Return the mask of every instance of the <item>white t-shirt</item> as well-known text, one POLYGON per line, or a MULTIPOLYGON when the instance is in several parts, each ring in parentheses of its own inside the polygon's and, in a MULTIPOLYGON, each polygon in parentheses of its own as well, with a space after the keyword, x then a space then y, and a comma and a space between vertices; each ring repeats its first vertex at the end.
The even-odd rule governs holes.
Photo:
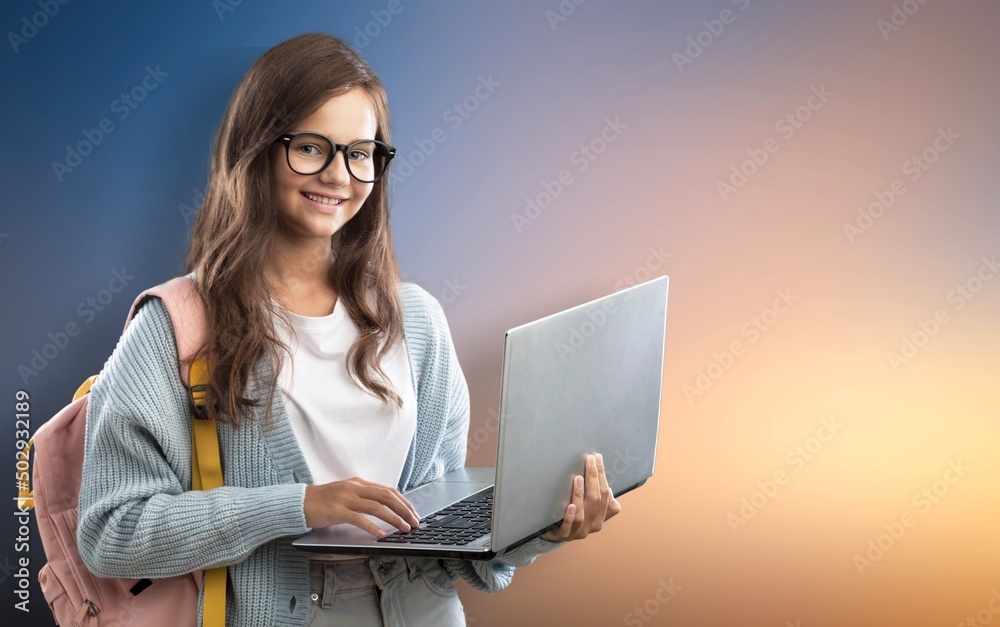
MULTIPOLYGON (((293 352, 293 360, 289 363, 286 356, 278 382, 292 427, 316 485, 357 477, 386 486, 396 487, 413 437, 416 423, 416 401, 405 342, 398 344, 380 364, 403 401, 401 409, 391 402, 387 404, 357 386, 348 373, 346 355, 360 333, 338 298, 331 315, 307 317, 286 310, 294 330, 294 335, 279 317, 276 322, 276 331, 293 352)), ((312 559, 349 559, 358 557, 311 554, 312 559)))

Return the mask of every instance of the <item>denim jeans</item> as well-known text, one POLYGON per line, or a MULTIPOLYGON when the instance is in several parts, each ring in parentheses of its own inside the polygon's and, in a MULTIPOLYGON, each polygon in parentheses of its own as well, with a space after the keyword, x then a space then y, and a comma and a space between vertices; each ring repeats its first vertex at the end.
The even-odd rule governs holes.
POLYGON ((320 627, 349 625, 381 627, 424 626, 466 626, 464 608, 448 575, 438 559, 389 556, 374 556, 334 562, 312 561, 310 567, 311 604, 306 626, 320 627))

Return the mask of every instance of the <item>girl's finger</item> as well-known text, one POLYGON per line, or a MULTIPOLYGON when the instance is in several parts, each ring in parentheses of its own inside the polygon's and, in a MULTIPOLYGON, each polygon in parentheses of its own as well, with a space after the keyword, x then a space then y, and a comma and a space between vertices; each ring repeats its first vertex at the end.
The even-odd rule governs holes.
POLYGON ((572 525, 571 536, 574 538, 580 537, 580 530, 586 518, 586 511, 584 507, 584 477, 579 475, 575 479, 572 503, 575 507, 574 521, 572 525))
POLYGON ((574 506, 572 503, 567 506, 563 521, 559 527, 544 534, 540 537, 552 541, 563 541, 567 539, 570 533, 575 516, 575 511, 574 506))
POLYGON ((598 473, 599 487, 599 500, 596 511, 593 514, 591 531, 600 531, 604 522, 607 518, 607 510, 611 493, 605 472, 605 468, 602 455, 599 453, 595 455, 596 468, 598 473))

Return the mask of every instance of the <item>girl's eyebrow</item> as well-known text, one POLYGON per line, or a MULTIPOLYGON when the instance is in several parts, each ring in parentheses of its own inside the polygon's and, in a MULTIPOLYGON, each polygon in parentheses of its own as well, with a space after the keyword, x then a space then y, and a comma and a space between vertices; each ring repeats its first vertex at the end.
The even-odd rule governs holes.
MULTIPOLYGON (((332 137, 324 133, 318 131, 307 129, 293 129, 286 132, 293 133, 310 133, 322 136, 335 143, 332 137)), ((376 139, 373 137, 359 137, 344 143, 349 144, 355 141, 372 141, 376 139)))

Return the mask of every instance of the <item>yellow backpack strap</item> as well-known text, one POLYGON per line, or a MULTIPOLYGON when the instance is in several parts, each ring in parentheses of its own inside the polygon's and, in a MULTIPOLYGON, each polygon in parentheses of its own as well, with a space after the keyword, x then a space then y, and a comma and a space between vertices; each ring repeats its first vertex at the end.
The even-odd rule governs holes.
POLYGON ((87 394, 96 380, 99 375, 92 375, 85 380, 79 387, 74 394, 73 401, 75 401, 81 397, 87 394))
MULTIPOLYGON (((189 394, 194 407, 192 425, 192 487, 196 490, 209 490, 223 485, 220 451, 216 421, 208 417, 204 410, 208 380, 208 362, 206 357, 201 356, 192 363, 189 370, 189 394)), ((226 614, 226 597, 227 567, 219 567, 205 570, 203 581, 204 594, 202 627, 224 627, 226 614)))

